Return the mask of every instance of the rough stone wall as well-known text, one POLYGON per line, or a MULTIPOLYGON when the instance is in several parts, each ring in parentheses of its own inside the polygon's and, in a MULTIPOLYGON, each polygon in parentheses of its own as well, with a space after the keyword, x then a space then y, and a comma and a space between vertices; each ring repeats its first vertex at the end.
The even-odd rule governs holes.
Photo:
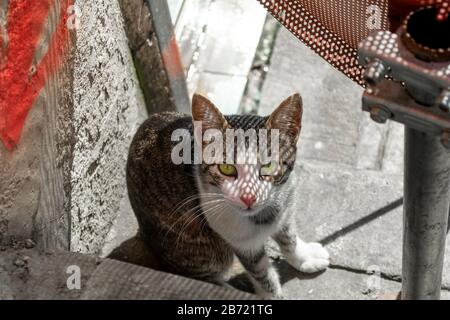
MULTIPOLYGON (((72 184, 71 207, 71 251, 99 253, 112 224, 119 212, 120 205, 126 196, 125 167, 129 143, 137 127, 146 117, 144 99, 139 86, 123 24, 120 8, 117 0, 99 0, 93 1, 77 0, 76 4, 81 10, 82 15, 77 33, 74 78, 74 114, 76 139, 71 180, 72 184)), ((132 211, 124 214, 132 215, 132 211)))

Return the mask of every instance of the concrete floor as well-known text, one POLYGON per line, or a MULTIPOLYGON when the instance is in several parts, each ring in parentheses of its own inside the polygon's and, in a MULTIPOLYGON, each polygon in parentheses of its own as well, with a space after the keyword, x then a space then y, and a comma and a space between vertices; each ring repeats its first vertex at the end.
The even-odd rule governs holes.
MULTIPOLYGON (((287 297, 293 299, 367 299, 388 296, 400 290, 402 233, 403 139, 403 127, 395 123, 384 125, 376 124, 370 120, 368 114, 361 111, 361 88, 318 57, 286 30, 282 29, 278 35, 269 73, 263 88, 260 110, 260 114, 268 114, 286 97, 295 92, 302 93, 304 104, 303 128, 299 142, 298 162, 295 171, 301 178, 297 196, 291 209, 296 212, 298 229, 305 241, 319 241, 327 247, 331 254, 332 263, 330 269, 314 278, 305 277, 286 267, 281 272, 290 275, 283 286, 287 297)), ((442 298, 450 299, 450 241, 447 246, 442 298)), ((273 247, 272 257, 278 258, 277 248, 273 247)))
MULTIPOLYGON (((296 171, 301 176, 301 183, 298 187, 298 194, 291 209, 296 212, 298 228, 304 241, 321 241, 331 253, 332 266, 324 273, 312 276, 300 274, 288 266, 280 259, 277 247, 271 244, 271 255, 280 271, 286 298, 293 299, 360 299, 393 298, 400 289, 402 232, 403 136, 403 127, 394 123, 379 125, 370 120, 367 113, 361 112, 361 88, 325 62, 306 47, 286 30, 282 28, 277 38, 269 72, 263 87, 259 114, 268 114, 286 97, 295 92, 302 93, 304 104, 304 115, 296 171)), ((118 217, 103 251, 104 255, 126 238, 133 235, 137 227, 126 199, 124 199, 122 214, 118 217)), ((450 243, 447 243, 442 298, 450 300, 450 243)))
POLYGON ((226 113, 237 113, 246 84, 247 79, 263 27, 266 15, 265 9, 256 1, 226 0, 199 0, 195 1, 183 0, 169 0, 171 11, 175 26, 175 32, 181 55, 181 59, 185 69, 189 94, 200 93, 210 98, 226 113))

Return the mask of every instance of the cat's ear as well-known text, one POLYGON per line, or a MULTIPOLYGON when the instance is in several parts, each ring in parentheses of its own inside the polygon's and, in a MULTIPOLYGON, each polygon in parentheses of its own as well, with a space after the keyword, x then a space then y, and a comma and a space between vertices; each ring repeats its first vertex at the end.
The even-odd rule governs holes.
POLYGON ((194 135, 195 139, 199 145, 204 145, 205 141, 203 140, 203 136, 206 130, 212 129, 219 130, 222 132, 227 128, 228 124, 224 116, 219 110, 210 100, 203 96, 198 94, 194 94, 192 102, 192 116, 194 123, 194 135), (201 130, 197 127, 200 122, 201 130))
POLYGON ((192 102, 192 116, 194 121, 202 121, 202 126, 203 132, 209 129, 215 129, 223 131, 227 126, 227 122, 224 116, 214 104, 204 96, 198 94, 194 94, 192 102))
POLYGON ((301 130, 301 124, 303 109, 302 103, 302 99, 299 93, 296 93, 288 98, 280 104, 278 108, 274 110, 267 121, 267 127, 270 129, 278 129, 280 132, 280 136, 284 135, 286 138, 293 139, 293 143, 297 141, 301 130))

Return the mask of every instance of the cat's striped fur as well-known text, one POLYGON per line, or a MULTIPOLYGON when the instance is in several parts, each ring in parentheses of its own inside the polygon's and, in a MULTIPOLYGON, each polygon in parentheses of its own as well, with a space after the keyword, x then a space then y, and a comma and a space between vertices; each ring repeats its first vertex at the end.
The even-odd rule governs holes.
POLYGON ((272 177, 263 177, 255 182, 254 208, 242 209, 240 200, 228 200, 222 184, 235 182, 219 172, 215 165, 174 164, 171 160, 171 151, 174 145, 170 138, 174 129, 187 128, 193 136, 193 121, 191 116, 174 113, 154 114, 141 125, 132 142, 127 165, 127 182, 130 201, 139 223, 141 236, 152 251, 157 255, 167 271, 191 277, 220 282, 223 275, 232 262, 233 254, 237 256, 253 280, 256 290, 262 297, 281 297, 281 288, 277 273, 271 265, 263 246, 270 236, 277 242, 289 263, 301 271, 314 272, 327 268, 329 261, 328 253, 318 244, 307 244, 301 241, 296 234, 292 220, 285 210, 289 203, 297 183, 291 172, 294 165, 302 112, 301 97, 297 94, 284 101, 270 117, 251 115, 223 116, 214 105, 205 98, 195 95, 193 102, 193 119, 203 122, 204 130, 211 128, 256 129, 280 129, 280 165, 283 169, 272 177), (267 196, 262 200, 261 192, 255 190, 265 184, 267 196))

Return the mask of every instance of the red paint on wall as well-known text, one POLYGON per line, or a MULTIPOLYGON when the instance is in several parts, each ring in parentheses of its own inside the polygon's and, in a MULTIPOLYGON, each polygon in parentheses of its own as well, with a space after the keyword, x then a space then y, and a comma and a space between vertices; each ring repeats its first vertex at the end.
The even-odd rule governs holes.
POLYGON ((41 61, 36 65, 34 59, 36 51, 49 11, 54 4, 54 0, 10 0, 7 15, 8 37, 7 48, 3 52, 0 62, 0 137, 7 149, 11 150, 17 145, 27 116, 36 98, 50 76, 58 69, 62 62, 68 36, 67 23, 68 15, 67 10, 74 0, 61 0, 60 15, 60 20, 51 40, 47 51, 41 61))

